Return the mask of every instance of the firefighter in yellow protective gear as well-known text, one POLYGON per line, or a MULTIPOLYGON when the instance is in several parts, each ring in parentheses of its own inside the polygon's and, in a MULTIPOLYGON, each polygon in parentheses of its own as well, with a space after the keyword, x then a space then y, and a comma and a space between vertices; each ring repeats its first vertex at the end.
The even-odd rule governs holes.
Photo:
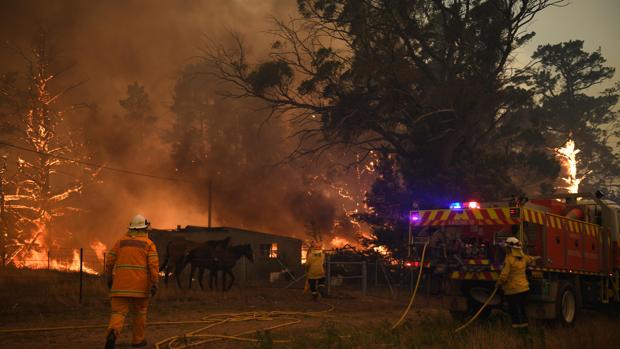
POLYGON ((131 307, 135 313, 133 329, 132 347, 141 347, 146 346, 145 333, 145 327, 149 297, 156 295, 157 289, 159 266, 158 256, 155 244, 148 237, 148 231, 150 224, 143 215, 136 215, 130 223, 128 231, 124 237, 120 239, 108 253, 106 261, 106 273, 111 300, 111 316, 106 335, 106 349, 113 349, 122 328, 126 315, 131 307))
POLYGON ((307 281, 314 300, 317 300, 319 294, 323 297, 327 296, 326 286, 325 285, 325 275, 326 275, 324 266, 325 258, 321 243, 317 241, 313 241, 307 253, 306 263, 307 281))
POLYGON ((528 325, 528 321, 526 313, 527 299, 529 292, 529 284, 526 275, 526 269, 528 264, 532 264, 541 257, 529 256, 523 253, 521 243, 516 237, 509 237, 506 241, 506 255, 497 285, 502 287, 508 306, 513 328, 520 329, 527 331, 528 325))

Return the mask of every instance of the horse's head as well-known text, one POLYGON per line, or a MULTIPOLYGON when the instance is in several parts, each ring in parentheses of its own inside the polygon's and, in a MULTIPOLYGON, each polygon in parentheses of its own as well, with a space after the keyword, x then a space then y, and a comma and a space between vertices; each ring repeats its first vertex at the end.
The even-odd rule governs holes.
POLYGON ((243 256, 244 256, 249 260, 252 262, 254 261, 253 251, 250 244, 245 244, 240 246, 242 246, 242 247, 241 251, 243 256))

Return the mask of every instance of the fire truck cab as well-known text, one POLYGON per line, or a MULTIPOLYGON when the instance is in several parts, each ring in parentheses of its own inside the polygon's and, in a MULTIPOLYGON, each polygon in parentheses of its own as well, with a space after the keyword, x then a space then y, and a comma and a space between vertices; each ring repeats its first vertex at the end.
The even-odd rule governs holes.
MULTIPOLYGON (((491 294, 500 273, 505 253, 504 242, 510 235, 522 240, 525 254, 542 257, 536 265, 529 267, 528 276, 530 287, 528 315, 533 318, 554 319, 571 324, 582 307, 592 307, 613 302, 620 302, 620 256, 619 239, 620 205, 594 194, 580 193, 532 198, 521 205, 515 202, 480 204, 476 202, 454 203, 444 209, 411 211, 410 215, 411 241, 415 251, 421 251, 421 244, 428 242, 428 271, 442 279, 443 303, 454 314, 474 313, 491 294)), ((503 302, 499 293, 489 303, 488 313, 493 307, 502 308, 503 302)))

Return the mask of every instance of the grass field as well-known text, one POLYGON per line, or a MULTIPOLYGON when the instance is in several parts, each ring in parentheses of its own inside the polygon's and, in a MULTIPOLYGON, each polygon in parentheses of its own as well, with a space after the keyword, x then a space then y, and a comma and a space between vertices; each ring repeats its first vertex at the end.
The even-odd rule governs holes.
MULTIPOLYGON (((576 325, 568 328, 555 326, 549 323, 533 322, 529 337, 523 337, 513 332, 505 315, 496 312, 489 320, 480 321, 458 334, 452 332, 459 325, 445 311, 435 306, 438 302, 420 297, 405 324, 394 332, 390 326, 399 316, 407 301, 407 295, 403 293, 395 300, 388 297, 362 296, 354 291, 337 291, 336 297, 324 300, 334 308, 323 316, 299 317, 300 323, 272 331, 260 330, 281 323, 283 319, 229 323, 210 329, 207 333, 228 335, 253 330, 259 331, 247 337, 262 339, 254 343, 223 341, 202 345, 197 348, 468 348, 617 348, 616 330, 620 327, 620 317, 612 311, 582 311, 576 325), (283 344, 274 343, 283 339, 291 341, 283 344)), ((98 277, 84 276, 83 303, 79 303, 79 275, 50 271, 17 270, 0 268, 0 329, 32 328, 89 325, 103 325, 96 329, 10 333, 0 333, 0 348, 95 348, 103 346, 103 334, 109 311, 106 287, 98 277)), ((328 305, 312 301, 308 294, 302 294, 301 290, 261 287, 234 288, 227 293, 193 290, 179 290, 172 286, 163 289, 152 301, 149 310, 149 322, 161 322, 198 320, 210 314, 283 310, 297 312, 320 311, 328 309, 328 305)), ((152 344, 167 337, 180 335, 204 326, 199 324, 152 325, 147 328, 147 340, 152 344)), ((129 348, 130 332, 127 326, 119 340, 118 348, 129 348)))

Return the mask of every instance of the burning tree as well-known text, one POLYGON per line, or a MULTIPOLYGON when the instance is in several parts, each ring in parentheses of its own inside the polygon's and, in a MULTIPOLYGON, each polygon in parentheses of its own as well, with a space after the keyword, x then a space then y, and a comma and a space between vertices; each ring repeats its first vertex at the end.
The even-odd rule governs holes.
POLYGON ((580 182, 586 191, 604 189, 617 192, 620 184, 615 180, 620 172, 620 154, 612 146, 610 137, 619 133, 617 104, 620 97, 620 84, 603 89, 598 93, 593 89, 614 78, 615 69, 605 65, 606 60, 599 49, 592 52, 585 51, 581 39, 539 46, 532 57, 535 63, 528 71, 526 82, 535 101, 531 114, 536 121, 536 128, 540 136, 544 137, 545 146, 559 152, 561 161, 565 164, 565 177, 571 177, 570 182, 558 186, 572 191, 577 190, 580 182), (576 147, 579 147, 579 169, 576 168, 576 147))
MULTIPOLYGON (((71 206, 70 199, 75 195, 80 193, 86 180, 95 174, 80 166, 76 159, 83 159, 79 132, 65 122, 66 114, 76 107, 63 108, 60 102, 65 94, 80 84, 76 84, 57 89, 53 86, 68 68, 58 70, 54 68, 54 60, 46 32, 40 29, 32 43, 30 55, 18 51, 27 64, 26 79, 22 87, 18 82, 11 91, 7 91, 15 107, 12 119, 11 143, 6 144, 17 150, 15 167, 9 181, 3 174, 3 195, 4 213, 8 206, 14 215, 14 225, 9 229, 5 226, 6 238, 3 242, 7 256, 5 263, 23 264, 19 260, 34 258, 42 253, 42 247, 50 248, 57 244, 61 231, 57 229, 60 218, 79 209, 71 206)), ((63 234, 62 238, 67 238, 67 234, 63 234)))

